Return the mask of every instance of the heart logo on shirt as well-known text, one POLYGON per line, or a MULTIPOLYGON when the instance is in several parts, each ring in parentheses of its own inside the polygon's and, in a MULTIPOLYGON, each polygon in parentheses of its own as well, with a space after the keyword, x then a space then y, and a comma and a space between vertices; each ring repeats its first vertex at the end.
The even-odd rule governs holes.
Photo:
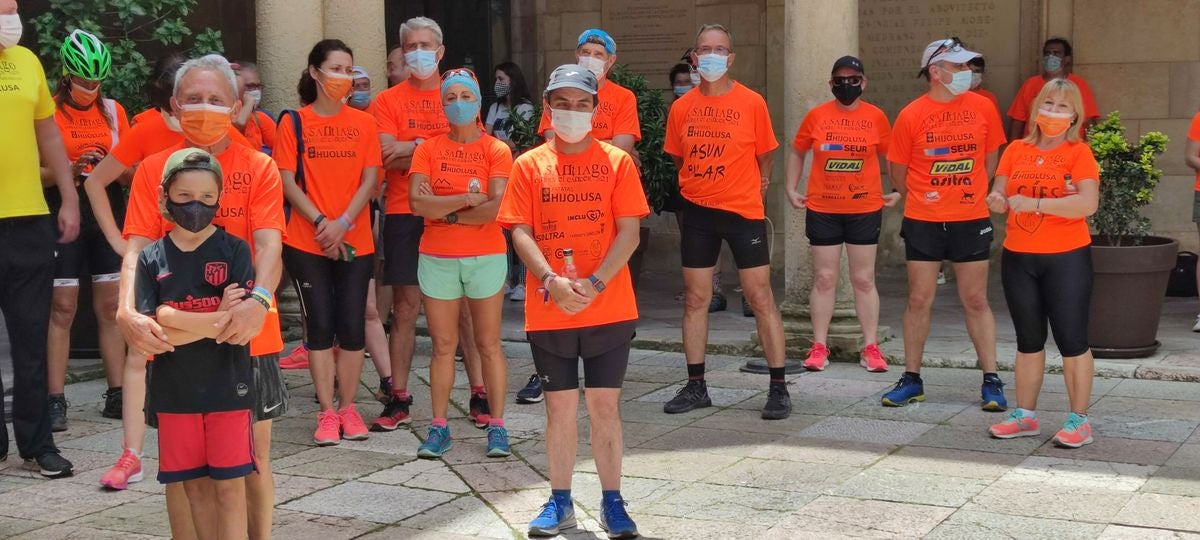
POLYGON ((1044 219, 1044 214, 1033 212, 1018 212, 1015 217, 1015 222, 1020 229, 1031 234, 1035 233, 1040 227, 1044 219))
POLYGON ((594 222, 598 221, 602 216, 602 212, 599 210, 589 210, 586 214, 587 220, 594 222))

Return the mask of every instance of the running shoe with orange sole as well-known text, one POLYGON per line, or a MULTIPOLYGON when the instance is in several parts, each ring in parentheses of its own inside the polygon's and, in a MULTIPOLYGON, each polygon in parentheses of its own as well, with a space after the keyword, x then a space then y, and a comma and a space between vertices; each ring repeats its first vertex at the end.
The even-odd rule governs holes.
POLYGON ((342 428, 341 438, 348 440, 366 440, 369 436, 368 429, 362 418, 356 410, 355 406, 352 404, 338 410, 337 412, 342 428))
POLYGON ((143 473, 140 458, 127 448, 119 458, 114 466, 102 476, 100 483, 103 487, 114 490, 122 490, 127 489, 129 483, 138 482, 143 480, 143 473))
POLYGON ((814 342, 810 350, 808 358, 804 361, 803 366, 807 371, 823 371, 829 364, 829 358, 830 350, 822 343, 818 342, 814 342))
POLYGON ((330 446, 340 444, 341 436, 341 421, 337 412, 331 409, 318 412, 317 427, 313 437, 314 443, 320 446, 330 446))
POLYGON ((1091 425, 1086 416, 1081 415, 1071 412, 1064 424, 1063 428, 1056 433, 1052 440, 1058 446, 1069 448, 1078 448, 1093 442, 1092 431, 1091 425))
POLYGON ((1005 420, 989 427, 989 433, 992 437, 1000 439, 1010 439, 1019 437, 1036 436, 1041 434, 1039 423, 1036 417, 1028 417, 1024 415, 1020 409, 1013 409, 1007 416, 1005 420))
POLYGON ((860 365, 869 372, 880 373, 888 371, 888 364, 876 343, 872 343, 865 346, 861 353, 860 365))

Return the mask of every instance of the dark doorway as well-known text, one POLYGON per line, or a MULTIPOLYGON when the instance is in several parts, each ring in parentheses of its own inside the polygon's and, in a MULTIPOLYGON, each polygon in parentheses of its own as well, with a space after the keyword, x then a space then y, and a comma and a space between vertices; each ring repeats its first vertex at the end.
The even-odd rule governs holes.
POLYGON ((444 35, 445 55, 440 66, 443 71, 450 68, 465 67, 472 69, 480 80, 481 90, 487 103, 492 101, 493 66, 510 59, 510 0, 385 0, 387 42, 389 50, 398 44, 400 24, 412 17, 423 16, 433 19, 440 25, 444 35))

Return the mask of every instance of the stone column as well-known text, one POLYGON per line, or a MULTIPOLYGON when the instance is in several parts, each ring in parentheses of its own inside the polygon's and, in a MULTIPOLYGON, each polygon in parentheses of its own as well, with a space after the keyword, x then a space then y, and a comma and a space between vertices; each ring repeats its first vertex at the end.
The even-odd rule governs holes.
POLYGON ((354 59, 356 64, 365 68, 371 77, 373 95, 387 88, 386 58, 387 52, 385 22, 385 0, 324 0, 324 38, 343 40, 354 52, 354 59))
MULTIPOLYGON (((789 142, 807 111, 833 98, 827 82, 834 61, 844 55, 858 55, 859 41, 858 1, 791 0, 785 4, 785 111, 784 141, 789 142)), ((781 303, 787 341, 788 357, 797 361, 805 357, 812 342, 812 327, 809 316, 808 299, 812 283, 811 252, 805 233, 805 212, 792 209, 785 198, 781 197, 775 202, 786 206, 785 235, 785 296, 781 303)), ((862 344, 861 329, 856 320, 847 264, 843 253, 837 291, 837 300, 828 342, 835 358, 856 359, 862 344)), ((788 152, 785 148, 778 159, 785 159, 788 152)), ((886 335, 886 329, 880 328, 880 340, 886 335)))
POLYGON ((324 37, 322 0, 256 0, 257 34, 257 61, 262 79, 265 85, 263 107, 271 111, 297 107, 296 83, 307 64, 307 55, 312 46, 324 37))

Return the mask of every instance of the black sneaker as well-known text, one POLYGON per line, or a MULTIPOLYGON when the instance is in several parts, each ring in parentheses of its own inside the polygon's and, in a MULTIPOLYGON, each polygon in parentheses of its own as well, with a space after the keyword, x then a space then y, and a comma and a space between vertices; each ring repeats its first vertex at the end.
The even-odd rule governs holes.
POLYGON ((684 413, 698 408, 711 407, 712 403, 707 391, 706 382, 701 380, 689 380, 684 387, 679 390, 674 398, 664 404, 664 412, 671 414, 684 413))
POLYGON ((537 403, 543 401, 544 397, 540 377, 536 374, 532 374, 525 387, 518 391, 516 398, 516 403, 523 404, 537 403))
POLYGON ((102 411, 102 416, 106 418, 119 420, 122 419, 123 397, 122 389, 111 389, 102 396, 105 398, 105 405, 102 411))
POLYGON ((475 427, 482 429, 488 427, 490 420, 490 410, 486 394, 480 394, 472 393, 469 402, 469 419, 474 422, 475 427))
POLYGON ((754 313, 747 300, 743 294, 741 301, 742 309, 742 313, 744 317, 755 317, 754 313))
POLYGON ((769 390, 766 404, 762 410, 761 417, 767 420, 773 420, 784 419, 790 416, 792 408, 790 396, 785 384, 771 384, 769 390))
POLYGON ((48 412, 51 422, 52 428, 52 432, 60 432, 68 430, 67 419, 67 409, 69 405, 64 395, 59 394, 48 396, 48 412))
POLYGON ((714 292, 707 312, 712 313, 727 310, 727 300, 723 293, 718 292, 714 292))
POLYGON ((49 452, 41 455, 34 459, 25 459, 24 466, 27 470, 38 471, 42 475, 49 478, 61 478, 71 476, 73 472, 73 467, 72 463, 64 458, 58 452, 49 452))

